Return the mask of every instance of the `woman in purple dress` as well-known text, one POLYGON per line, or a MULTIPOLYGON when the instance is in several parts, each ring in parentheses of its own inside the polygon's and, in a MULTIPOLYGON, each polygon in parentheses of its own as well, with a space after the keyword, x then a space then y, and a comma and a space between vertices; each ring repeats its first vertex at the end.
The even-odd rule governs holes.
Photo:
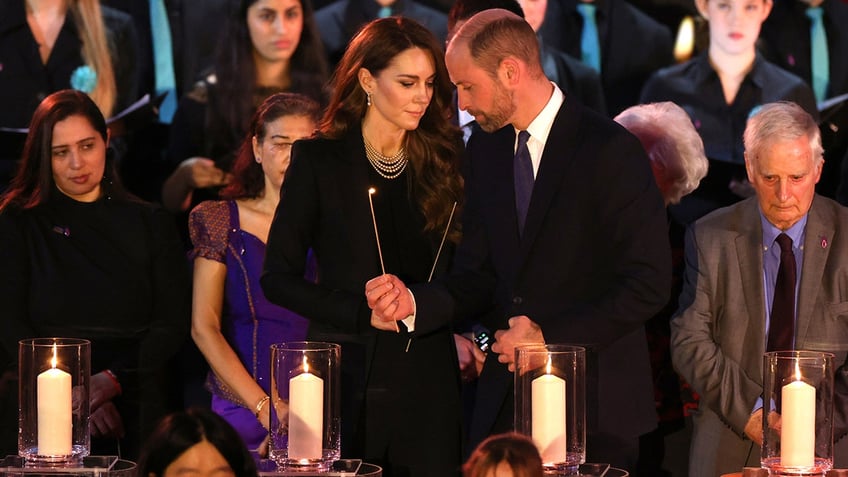
POLYGON ((207 384, 212 393, 212 408, 237 430, 251 451, 264 455, 270 412, 269 400, 270 372, 269 345, 276 342, 304 340, 308 321, 299 315, 267 301, 259 284, 268 233, 280 196, 280 188, 289 162, 292 142, 312 134, 320 111, 317 103, 303 96, 290 93, 279 93, 268 98, 257 110, 233 168, 233 180, 220 194, 226 200, 203 202, 191 212, 189 224, 193 246, 194 272, 192 316, 192 337, 212 369, 207 384))

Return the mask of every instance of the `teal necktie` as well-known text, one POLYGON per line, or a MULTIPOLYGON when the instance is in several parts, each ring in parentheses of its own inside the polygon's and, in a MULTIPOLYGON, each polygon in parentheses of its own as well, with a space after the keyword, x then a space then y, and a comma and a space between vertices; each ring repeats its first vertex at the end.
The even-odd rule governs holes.
POLYGON ((156 94, 166 94, 165 98, 159 108, 159 119, 162 123, 170 124, 177 106, 170 26, 167 14, 163 0, 150 0, 150 9, 151 31, 153 42, 153 51, 155 70, 155 86, 156 94))
POLYGON ((811 21, 810 33, 811 41, 811 51, 812 85, 817 101, 821 102, 826 99, 827 90, 829 79, 829 61, 827 40, 822 18, 823 12, 822 7, 809 7, 806 11, 806 15, 811 21))
POLYGON ((392 10, 390 6, 382 6, 378 12, 378 18, 386 18, 392 15, 392 10))
POLYGON ((581 56, 582 62, 595 69, 598 73, 601 71, 601 64, 599 38, 596 20, 596 6, 592 3, 584 3, 582 2, 577 4, 577 10, 583 18, 583 25, 581 37, 581 56))

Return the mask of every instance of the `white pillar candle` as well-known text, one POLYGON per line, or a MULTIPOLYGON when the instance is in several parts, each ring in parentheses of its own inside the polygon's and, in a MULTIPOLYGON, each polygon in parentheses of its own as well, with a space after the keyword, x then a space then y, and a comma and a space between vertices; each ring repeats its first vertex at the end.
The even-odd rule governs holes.
POLYGON ((532 407, 532 437, 541 454, 543 463, 556 463, 565 462, 567 454, 566 437, 566 409, 565 380, 551 373, 551 366, 549 361, 547 373, 533 380, 531 385, 532 407))
POLYGON ((288 459, 321 459, 323 446, 323 379, 309 373, 308 366, 304 357, 304 372, 290 379, 289 386, 290 407, 289 414, 288 459))
POLYGON ((814 387, 800 380, 800 375, 796 380, 784 386, 781 391, 782 400, 780 441, 781 463, 782 467, 812 467, 814 463, 815 433, 815 398, 816 392, 814 387))
POLYGON ((54 356, 51 363, 53 367, 37 375, 37 430, 38 454, 54 456, 61 455, 70 455, 72 447, 72 382, 70 374, 57 368, 56 348, 54 345, 54 356))

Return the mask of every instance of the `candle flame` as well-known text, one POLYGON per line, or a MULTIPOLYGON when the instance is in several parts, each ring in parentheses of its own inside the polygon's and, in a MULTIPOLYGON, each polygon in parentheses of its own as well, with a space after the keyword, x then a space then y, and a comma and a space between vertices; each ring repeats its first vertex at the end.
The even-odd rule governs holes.
POLYGON ((309 368, 306 356, 304 356, 303 359, 303 365, 304 373, 308 373, 309 372, 309 368))
POLYGON ((802 376, 800 370, 800 366, 798 361, 796 361, 795 364, 795 375, 796 381, 800 381, 802 380, 802 376))
POLYGON ((376 193, 376 189, 372 187, 368 189, 369 196, 370 195, 372 195, 376 193))
POLYGON ((57 356, 57 345, 58 344, 54 343, 53 348, 53 356, 51 360, 51 365, 54 370, 57 366, 57 361, 58 363, 57 356))
POLYGON ((546 374, 551 374, 552 368, 552 361, 550 356, 549 355, 547 359, 546 370, 546 374))

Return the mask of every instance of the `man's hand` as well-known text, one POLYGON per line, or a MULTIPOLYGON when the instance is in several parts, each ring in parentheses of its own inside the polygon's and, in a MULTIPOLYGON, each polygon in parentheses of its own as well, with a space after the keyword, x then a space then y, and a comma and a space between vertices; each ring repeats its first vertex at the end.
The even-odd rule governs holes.
POLYGON ((477 347, 472 340, 458 334, 454 334, 455 343, 457 351, 462 381, 471 381, 479 377, 487 355, 477 347))
POLYGON ((761 446, 763 441, 763 435, 762 418, 763 408, 758 409, 750 415, 749 419, 744 428, 744 434, 752 441, 759 446, 761 446))
POLYGON ((91 413, 90 418, 90 432, 93 437, 120 438, 123 437, 125 432, 122 419, 116 407, 112 401, 107 401, 91 413))
POLYGON ((510 318, 508 322, 509 326, 509 330, 497 330, 495 333, 495 343, 491 346, 492 351, 498 354, 498 361, 502 363, 507 364, 510 371, 515 371, 515 347, 520 345, 535 344, 543 344, 545 343, 541 328, 527 316, 522 315, 510 318))
MULTIPOLYGON (((744 434, 757 445, 761 446, 763 442, 763 430, 762 415, 763 409, 761 408, 752 413, 744 429, 744 434)), ((773 411, 768 415, 768 425, 770 429, 774 429, 779 433, 781 425, 781 419, 779 414, 773 411)))
POLYGON ((366 283, 365 292, 368 305, 372 310, 371 323, 375 328, 390 331, 398 331, 397 321, 405 319, 415 313, 413 300, 410 292, 399 278, 393 275, 385 274, 370 280, 366 283))

